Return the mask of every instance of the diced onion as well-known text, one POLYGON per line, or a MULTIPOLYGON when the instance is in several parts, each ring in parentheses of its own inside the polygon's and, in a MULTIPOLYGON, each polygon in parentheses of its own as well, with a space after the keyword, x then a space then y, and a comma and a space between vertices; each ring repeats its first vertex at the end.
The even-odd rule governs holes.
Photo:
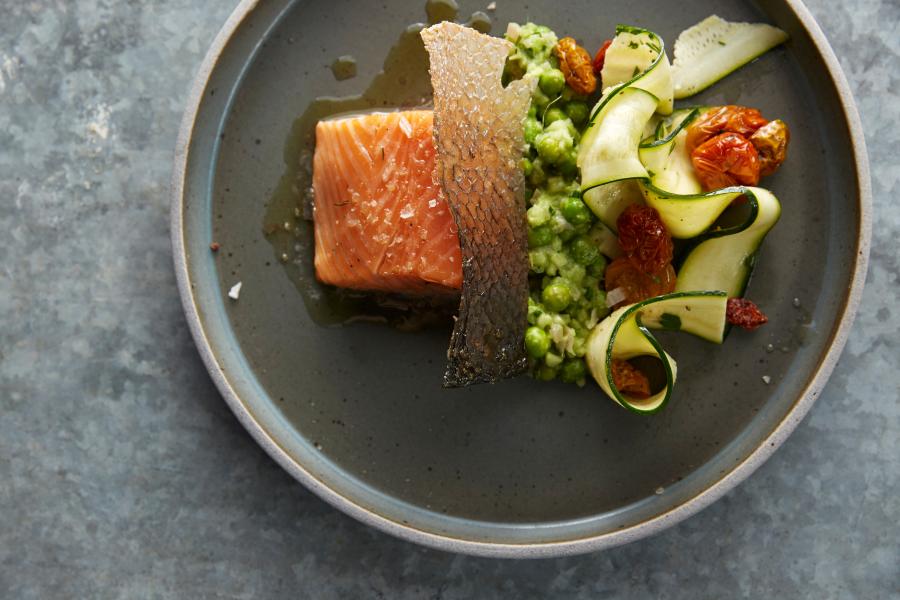
POLYGON ((619 287, 612 290, 607 293, 606 299, 606 303, 608 307, 612 307, 624 301, 627 297, 627 293, 623 287, 619 287))

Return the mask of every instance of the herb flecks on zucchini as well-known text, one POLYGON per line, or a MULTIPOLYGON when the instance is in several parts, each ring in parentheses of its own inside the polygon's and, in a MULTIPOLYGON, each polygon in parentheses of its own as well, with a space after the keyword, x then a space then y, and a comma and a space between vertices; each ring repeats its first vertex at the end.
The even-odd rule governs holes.
POLYGON ((643 89, 658 98, 659 105, 657 111, 665 116, 673 111, 674 95, 671 69, 662 39, 655 33, 642 28, 619 25, 612 43, 607 50, 601 75, 604 93, 618 86, 643 89))
POLYGON ((605 393, 624 408, 643 414, 657 412, 669 401, 677 374, 676 364, 651 333, 652 329, 681 330, 720 344, 726 332, 727 298, 743 296, 754 266, 759 245, 780 216, 780 205, 772 193, 757 187, 736 186, 705 193, 696 175, 686 143, 687 127, 707 109, 700 106, 674 110, 672 99, 703 88, 786 39, 784 32, 765 25, 731 24, 713 16, 682 34, 676 46, 674 64, 670 67, 661 38, 641 28, 620 27, 607 52, 602 75, 604 94, 590 112, 590 123, 581 140, 577 163, 581 171, 581 196, 593 213, 613 232, 619 216, 630 204, 645 203, 656 209, 671 236, 691 241, 682 256, 674 293, 649 299, 617 310, 594 327, 587 339, 585 359, 589 370, 605 393), (643 356, 655 357, 661 362, 666 379, 664 387, 646 398, 630 396, 615 388, 612 361, 626 361, 643 356), (741 195, 747 198, 743 208, 729 209, 741 195))
POLYGON ((689 97, 703 90, 773 48, 787 41, 789 36, 782 30, 767 24, 755 23, 733 23, 712 15, 680 34, 674 45, 674 57, 671 72, 674 83, 674 98, 681 99, 689 97))
MULTIPOLYGON (((648 173, 648 178, 642 182, 641 190, 647 203, 659 211, 663 220, 673 237, 680 238, 693 237, 710 226, 715 218, 707 219, 704 215, 695 215, 693 206, 677 205, 671 208, 685 208, 684 212, 676 210, 671 214, 662 209, 660 199, 667 196, 694 196, 702 194, 703 190, 700 182, 696 176, 691 159, 686 147, 687 127, 704 111, 699 107, 677 110, 670 118, 659 121, 654 134, 642 142, 639 149, 639 156, 648 173), (699 223, 693 222, 700 216, 699 223)), ((726 204, 716 214, 722 210, 726 204)))
POLYGON ((577 162, 582 174, 581 190, 584 202, 606 226, 615 231, 617 218, 628 205, 644 202, 656 209, 669 232, 675 238, 695 240, 678 273, 677 290, 703 290, 726 291, 733 296, 741 295, 749 280, 758 246, 779 217, 780 207, 776 198, 767 190, 741 186, 705 193, 695 173, 686 145, 687 127, 706 110, 702 107, 679 109, 667 116, 659 114, 661 102, 648 88, 662 94, 659 88, 646 85, 651 72, 663 65, 664 48, 660 44, 656 62, 648 62, 656 49, 644 46, 642 40, 657 40, 658 36, 649 32, 620 26, 609 52, 615 50, 609 72, 614 77, 624 77, 629 67, 643 70, 637 75, 606 90, 592 112, 591 124, 582 139, 577 162), (739 226, 710 230, 732 203, 741 195, 747 195, 752 209, 752 215, 739 226))
POLYGON ((616 310, 593 329, 587 341, 586 361, 590 373, 608 396, 623 407, 641 414, 653 413, 663 408, 670 398, 677 376, 676 362, 662 347, 652 333, 652 329, 677 330, 692 334, 714 343, 722 343, 726 324, 727 294, 716 291, 670 293, 616 310), (646 398, 635 398, 622 393, 615 386, 611 368, 613 360, 629 360, 641 356, 655 357, 661 361, 666 380, 663 389, 646 398))

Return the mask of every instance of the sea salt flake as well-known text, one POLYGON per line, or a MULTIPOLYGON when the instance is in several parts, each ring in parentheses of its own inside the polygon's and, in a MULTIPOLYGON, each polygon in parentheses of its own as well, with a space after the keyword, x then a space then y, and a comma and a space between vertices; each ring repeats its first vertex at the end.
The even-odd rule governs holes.
POLYGON ((620 287, 614 289, 607 293, 606 301, 606 305, 611 308, 626 299, 627 294, 624 288, 620 287))
POLYGON ((234 300, 238 300, 242 286, 242 282, 239 281, 231 287, 228 293, 229 297, 234 300))
POLYGON ((405 116, 401 116, 399 122, 399 126, 407 138, 411 138, 412 136, 413 130, 412 126, 405 116))
POLYGON ((768 385, 771 383, 771 377, 767 375, 763 375, 765 376, 762 376, 762 379, 765 384, 768 385))

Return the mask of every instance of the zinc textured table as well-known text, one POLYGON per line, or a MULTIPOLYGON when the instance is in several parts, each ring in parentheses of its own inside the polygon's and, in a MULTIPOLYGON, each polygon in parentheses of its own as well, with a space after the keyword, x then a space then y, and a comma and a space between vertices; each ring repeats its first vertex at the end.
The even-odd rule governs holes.
POLYGON ((1 0, 0 5, 0 379, 0 598, 312 597, 317 598, 888 598, 900 597, 900 367, 898 289, 900 277, 900 167, 895 150, 900 144, 900 5, 890 0, 810 1, 809 6, 830 39, 856 95, 869 146, 875 209, 872 255, 863 304, 844 354, 825 392, 795 433, 758 472, 712 507, 662 534, 624 547, 576 558, 521 562, 469 558, 424 549, 373 531, 325 505, 276 466, 239 426, 212 385, 187 332, 175 286, 168 235, 168 188, 174 142, 189 84, 208 44, 234 6, 234 2, 1 0))

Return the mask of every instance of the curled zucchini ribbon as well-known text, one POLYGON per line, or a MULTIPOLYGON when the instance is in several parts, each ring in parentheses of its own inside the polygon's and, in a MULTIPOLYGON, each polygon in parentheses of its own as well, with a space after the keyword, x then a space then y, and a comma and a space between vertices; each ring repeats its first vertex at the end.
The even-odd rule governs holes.
POLYGON ((650 329, 683 331, 715 343, 722 343, 725 329, 727 294, 717 291, 700 292, 678 292, 653 298, 618 309, 593 329, 587 341, 586 359, 589 370, 605 393, 616 402, 629 410, 643 414, 653 413, 663 408, 670 398, 675 383, 677 368, 675 361, 662 347, 650 329), (618 391, 613 379, 612 360, 628 360, 640 356, 658 357, 662 365, 666 380, 664 388, 647 398, 636 398, 618 391))
POLYGON ((751 273, 759 245, 780 216, 780 204, 772 193, 759 187, 736 186, 705 193, 696 177, 686 143, 688 125, 705 111, 702 107, 671 110, 672 77, 662 40, 654 33, 643 29, 620 26, 607 54, 604 74, 609 66, 611 79, 604 78, 604 83, 611 83, 591 113, 591 124, 582 139, 578 157, 584 201, 604 224, 615 231, 617 217, 630 204, 645 203, 655 208, 672 236, 693 241, 678 271, 677 291, 726 291, 730 296, 741 296, 751 273), (724 212, 740 195, 747 198, 749 209, 742 223, 725 227, 714 226, 724 212), (620 81, 614 77, 627 73, 630 65, 634 75, 620 81))
POLYGON ((686 143, 688 125, 705 111, 700 107, 672 110, 673 80, 662 39, 648 30, 620 26, 607 54, 602 78, 607 87, 591 114, 591 122, 582 139, 577 162, 582 174, 582 198, 600 220, 615 232, 617 218, 628 205, 642 202, 655 208, 672 236, 690 241, 677 274, 676 293, 618 309, 597 326, 588 341, 587 363, 593 376, 612 399, 626 408, 642 413, 656 412, 668 400, 676 375, 675 364, 650 333, 650 329, 676 321, 660 317, 664 314, 677 317, 680 329, 721 344, 725 329, 725 308, 728 297, 742 297, 754 267, 759 246, 780 215, 780 204, 772 193, 760 187, 736 186, 705 193, 695 174, 686 143), (662 361, 668 382, 663 390, 646 399, 629 398, 616 390, 609 367, 613 358, 625 359, 648 354, 656 356, 662 361), (748 200, 741 222, 717 225, 723 213, 742 195, 748 200))

